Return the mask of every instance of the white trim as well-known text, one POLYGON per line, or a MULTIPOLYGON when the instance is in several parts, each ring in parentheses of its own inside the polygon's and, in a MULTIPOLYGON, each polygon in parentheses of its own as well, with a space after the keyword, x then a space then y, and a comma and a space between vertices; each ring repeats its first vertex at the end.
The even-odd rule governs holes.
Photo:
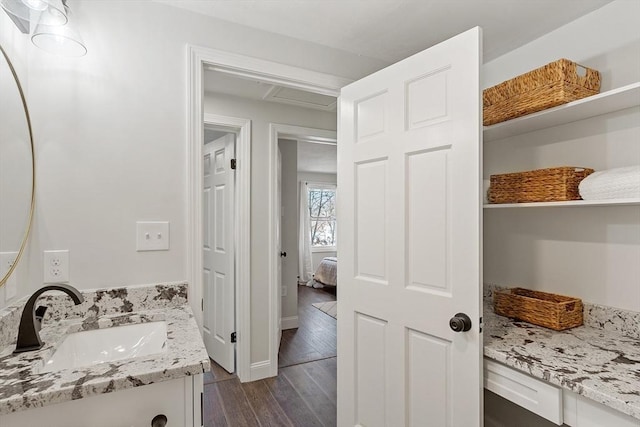
MULTIPOLYGON (((188 151, 187 168, 188 172, 187 239, 187 273, 191 305, 198 325, 202 330, 202 314, 200 306, 202 295, 202 260, 200 254, 201 249, 202 207, 201 194, 202 176, 201 153, 203 141, 203 72, 204 68, 316 93, 338 97, 342 87, 353 81, 340 77, 224 51, 188 45, 188 97, 187 119, 188 127, 188 151)), ((245 167, 236 177, 239 210, 238 215, 237 269, 236 280, 238 293, 236 319, 238 339, 237 348, 237 373, 241 382, 277 375, 278 327, 277 311, 278 285, 273 278, 275 257, 273 227, 275 226, 273 212, 275 205, 273 201, 276 162, 272 160, 278 153, 273 147, 277 145, 277 135, 286 136, 291 133, 304 136, 315 135, 313 139, 318 142, 336 142, 336 132, 314 129, 312 134, 298 133, 299 126, 276 125, 278 130, 270 133, 276 138, 270 140, 270 163, 269 214, 270 218, 269 245, 270 268, 269 275, 269 335, 270 339, 269 360, 250 364, 251 332, 250 327, 251 313, 250 296, 251 282, 250 259, 250 137, 247 132, 246 144, 238 145, 236 157, 245 167)))
POLYGON ((336 76, 261 59, 225 51, 191 46, 190 49, 198 52, 203 59, 203 65, 209 70, 222 72, 270 83, 335 97, 339 97, 341 88, 351 83, 352 80, 336 76))
POLYGON ((188 200, 187 273, 191 306, 198 326, 202 332, 202 307, 200 302, 203 294, 202 281, 202 165, 203 129, 205 123, 234 129, 238 131, 236 146, 237 169, 236 176, 236 286, 236 310, 235 317, 237 338, 236 351, 236 373, 241 381, 248 381, 250 377, 250 225, 251 122, 247 119, 227 117, 203 113, 203 90, 202 69, 206 56, 196 48, 189 47, 189 91, 188 120, 189 125, 188 144, 188 200))
POLYGON ((304 181, 308 187, 318 189, 322 189, 337 190, 337 184, 335 183, 324 182, 308 181, 304 181))
POLYGON ((258 362, 252 363, 250 366, 250 381, 255 381, 273 376, 271 373, 272 369, 272 365, 271 360, 266 360, 258 362))
POLYGON ((187 128, 188 132, 187 139, 187 187, 188 200, 187 207, 187 278, 189 285, 189 300, 198 326, 202 332, 202 311, 201 307, 202 291, 202 282, 201 277, 202 265, 201 248, 200 243, 202 239, 202 205, 201 188, 202 166, 201 159, 203 142, 202 97, 202 90, 203 86, 201 61, 197 52, 189 47, 188 52, 188 91, 187 128))
POLYGON ((337 252, 337 246, 312 246, 311 248, 311 252, 314 253, 324 253, 337 252))
POLYGON ((202 406, 202 401, 200 398, 200 394, 204 392, 203 383, 203 373, 189 377, 185 377, 184 387, 185 405, 186 410, 185 413, 185 426, 202 427, 203 423, 201 415, 202 406))
POLYGON ((299 317, 297 316, 290 316, 288 317, 283 317, 281 320, 281 330, 293 329, 298 328, 299 324, 299 317))

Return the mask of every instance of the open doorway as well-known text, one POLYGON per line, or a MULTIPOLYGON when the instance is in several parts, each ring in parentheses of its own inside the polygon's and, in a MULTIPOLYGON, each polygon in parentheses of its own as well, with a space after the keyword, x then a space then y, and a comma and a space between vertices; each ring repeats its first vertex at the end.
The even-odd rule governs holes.
POLYGON ((187 259, 191 301, 197 323, 202 327, 202 312, 199 307, 203 292, 201 259, 202 241, 201 196, 203 129, 204 119, 208 116, 218 117, 221 124, 244 129, 237 141, 236 191, 238 196, 236 262, 236 289, 237 375, 241 382, 252 381, 277 375, 277 360, 281 320, 277 310, 281 299, 276 267, 279 254, 276 250, 274 224, 276 215, 275 189, 276 185, 277 137, 289 137, 290 128, 304 127, 320 133, 319 141, 336 140, 336 113, 325 110, 330 104, 334 104, 340 88, 349 83, 347 79, 262 60, 235 55, 231 56, 224 52, 189 46, 189 202, 187 208, 190 222, 187 259), (222 92, 210 97, 211 91, 207 88, 209 73, 237 78, 240 82, 225 82, 224 78, 212 79, 220 84, 222 92), (256 99, 249 99, 228 93, 232 88, 251 92, 268 90, 256 99), (313 108, 308 108, 307 104, 315 104, 313 108))
POLYGON ((334 357, 337 353, 336 326, 336 287, 337 283, 336 220, 337 150, 335 142, 315 142, 301 137, 296 139, 281 138, 277 141, 282 160, 281 183, 282 214, 280 218, 280 226, 282 238, 281 262, 282 266, 282 335, 279 346, 278 367, 284 367, 334 357))
MULTIPOLYGON (((276 281, 276 260, 280 257, 274 244, 275 202, 277 143, 279 137, 289 138, 300 125, 319 134, 314 142, 336 141, 336 113, 321 111, 325 97, 302 98, 320 105, 320 111, 299 106, 294 98, 284 109, 275 98, 291 98, 296 96, 296 91, 271 92, 271 100, 257 99, 259 105, 226 93, 212 97, 207 87, 207 73, 212 72, 244 77, 244 82, 234 86, 243 89, 258 89, 266 83, 312 94, 328 96, 334 104, 340 89, 351 81, 339 77, 210 49, 189 46, 189 190, 188 217, 190 221, 187 258, 190 299, 197 323, 202 327, 201 297, 203 292, 201 256, 202 246, 202 207, 201 202, 203 126, 206 121, 240 129, 236 146, 237 169, 236 174, 237 211, 236 284, 237 378, 214 366, 204 382, 205 425, 209 425, 206 414, 219 414, 220 411, 210 409, 229 406, 236 409, 243 400, 239 396, 261 388, 277 400, 282 397, 281 405, 289 406, 305 420, 317 419, 322 425, 336 424, 336 358, 330 358, 278 370, 278 347, 280 336, 280 316, 273 308, 280 299, 280 284, 276 281), (281 392, 288 390, 308 390, 312 387, 313 402, 318 402, 318 408, 305 411, 305 396, 297 392, 284 396, 281 392), (260 380, 278 374, 279 378, 260 380)), ((313 425, 305 421, 298 425, 313 425)), ((223 84, 223 90, 232 86, 223 84)))

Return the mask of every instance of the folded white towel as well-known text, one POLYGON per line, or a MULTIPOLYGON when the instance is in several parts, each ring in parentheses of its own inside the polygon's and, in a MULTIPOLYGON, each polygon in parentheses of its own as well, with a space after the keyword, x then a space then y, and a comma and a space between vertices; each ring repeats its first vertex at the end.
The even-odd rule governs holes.
POLYGON ((585 200, 619 199, 636 198, 640 198, 640 166, 632 166, 595 172, 585 178, 579 185, 579 192, 581 197, 585 200))

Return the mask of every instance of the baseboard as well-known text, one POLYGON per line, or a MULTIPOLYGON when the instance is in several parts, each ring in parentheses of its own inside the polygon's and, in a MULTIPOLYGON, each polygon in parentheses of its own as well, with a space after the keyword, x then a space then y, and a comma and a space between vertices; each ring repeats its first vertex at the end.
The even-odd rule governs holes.
POLYGON ((282 330, 293 329, 298 328, 299 324, 299 320, 298 316, 288 316, 290 317, 285 317, 281 318, 281 328, 282 330))
POLYGON ((261 379, 268 378, 273 376, 272 372, 272 368, 271 361, 267 360, 256 362, 251 364, 251 381, 256 381, 261 379))

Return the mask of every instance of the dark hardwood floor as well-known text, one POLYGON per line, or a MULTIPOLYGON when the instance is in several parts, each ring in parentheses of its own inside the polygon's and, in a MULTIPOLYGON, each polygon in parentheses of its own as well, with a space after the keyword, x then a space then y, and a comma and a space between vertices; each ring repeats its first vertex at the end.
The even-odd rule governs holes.
POLYGON ((283 330, 279 354, 279 367, 284 367, 330 357, 335 357, 337 353, 336 320, 332 317, 312 306, 313 303, 331 301, 336 300, 336 288, 328 287, 317 289, 305 286, 298 286, 298 305, 299 327, 295 329, 283 330))
POLYGON ((335 291, 299 286, 299 329, 284 331, 279 354, 280 366, 278 377, 241 384, 235 375, 228 373, 212 361, 212 371, 204 376, 204 427, 230 426, 261 426, 328 427, 336 425, 336 392, 337 388, 336 347, 336 320, 310 305, 314 302, 335 300, 335 291))

